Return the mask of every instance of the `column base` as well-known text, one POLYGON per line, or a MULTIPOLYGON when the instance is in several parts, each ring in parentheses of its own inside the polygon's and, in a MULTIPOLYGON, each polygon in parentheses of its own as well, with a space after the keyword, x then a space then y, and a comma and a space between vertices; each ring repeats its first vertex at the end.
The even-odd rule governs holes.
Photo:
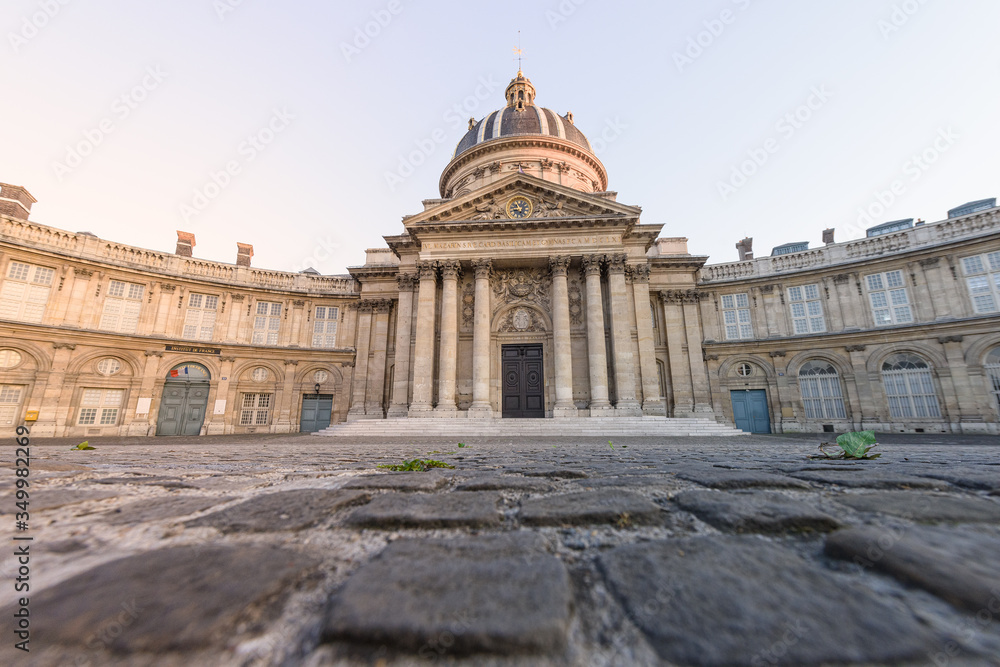
POLYGON ((394 405, 389 408, 387 414, 387 418, 405 418, 408 416, 409 412, 408 406, 404 405, 394 405))
POLYGON ((633 401, 620 401, 615 408, 615 417, 640 417, 643 415, 641 406, 638 401, 631 400, 633 401))
POLYGON ((656 399, 658 400, 653 400, 645 401, 642 406, 642 413, 647 416, 659 416, 666 417, 666 408, 662 400, 656 399))
POLYGON ((609 404, 605 405, 591 405, 589 409, 591 417, 613 417, 615 414, 614 408, 609 404))
POLYGON ((407 417, 412 418, 427 418, 435 416, 433 406, 427 404, 423 405, 419 404, 415 404, 410 406, 407 417))
POLYGON ((488 404, 474 404, 469 409, 467 413, 468 418, 473 419, 491 419, 494 417, 492 407, 488 404))
POLYGON ((579 410, 575 407, 554 407, 553 412, 553 418, 577 418, 579 415, 579 410))
POLYGON ((456 418, 458 415, 457 405, 440 406, 439 404, 433 411, 434 417, 447 418, 456 418))
POLYGON ((383 408, 381 404, 371 404, 366 406, 365 413, 371 418, 378 419, 382 419, 384 414, 383 408))

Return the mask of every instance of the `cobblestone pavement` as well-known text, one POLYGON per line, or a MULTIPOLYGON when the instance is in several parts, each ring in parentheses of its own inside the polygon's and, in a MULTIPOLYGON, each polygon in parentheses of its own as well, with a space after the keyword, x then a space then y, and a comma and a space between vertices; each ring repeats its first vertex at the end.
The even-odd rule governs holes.
MULTIPOLYGON (((858 462, 809 460, 821 436, 649 439, 470 440, 463 445, 428 441, 358 442, 298 435, 175 439, 102 439, 93 451, 69 451, 70 441, 34 441, 30 469, 30 654, 13 649, 17 558, 3 550, 0 665, 408 665, 432 662, 462 665, 1000 665, 1000 443, 997 438, 886 435, 881 460, 858 462), (456 468, 394 474, 376 466, 427 457, 451 463, 456 468)), ((5 473, 0 479, 0 533, 8 546, 15 535, 14 448, 0 447, 5 473)))

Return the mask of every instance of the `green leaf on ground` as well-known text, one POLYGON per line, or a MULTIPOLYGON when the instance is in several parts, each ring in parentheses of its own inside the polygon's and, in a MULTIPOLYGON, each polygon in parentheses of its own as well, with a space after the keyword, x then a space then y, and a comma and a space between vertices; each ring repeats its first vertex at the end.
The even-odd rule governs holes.
POLYGON ((455 466, 439 461, 431 459, 412 459, 414 460, 405 461, 401 464, 389 465, 381 464, 376 467, 398 472, 423 472, 433 468, 441 468, 454 469, 455 466))
POLYGON ((85 441, 70 449, 73 450, 92 450, 97 449, 89 445, 89 441, 85 441))

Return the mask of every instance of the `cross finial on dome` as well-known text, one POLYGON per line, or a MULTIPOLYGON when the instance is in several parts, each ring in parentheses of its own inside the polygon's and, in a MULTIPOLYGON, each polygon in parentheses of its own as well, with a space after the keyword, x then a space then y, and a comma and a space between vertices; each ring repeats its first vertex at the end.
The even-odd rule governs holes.
POLYGON ((518 44, 513 50, 518 62, 518 78, 523 77, 522 67, 523 55, 523 50, 521 47, 521 32, 519 29, 518 34, 518 44))

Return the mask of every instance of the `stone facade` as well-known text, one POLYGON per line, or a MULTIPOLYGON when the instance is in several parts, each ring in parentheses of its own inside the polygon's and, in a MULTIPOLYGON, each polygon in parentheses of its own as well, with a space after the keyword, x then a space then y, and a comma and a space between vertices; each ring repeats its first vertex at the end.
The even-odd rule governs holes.
POLYGON ((642 224, 640 208, 622 204, 606 188, 606 172, 570 118, 533 108, 535 90, 521 74, 508 89, 508 108, 474 124, 442 176, 440 199, 427 200, 421 213, 404 218, 402 234, 386 237, 387 248, 368 250, 368 261, 343 277, 285 273, 251 268, 252 247, 241 243, 236 265, 193 259, 194 235, 179 236, 178 255, 141 249, 27 222, 32 197, 24 189, 0 184, 0 200, 10 195, 0 223, 0 434, 9 432, 31 412, 38 412, 33 434, 79 436, 126 434, 292 432, 347 420, 501 417, 534 401, 548 418, 629 417, 709 418, 759 432, 838 431, 857 429, 1000 434, 1000 208, 871 238, 832 244, 811 251, 754 259, 747 239, 741 262, 705 266, 708 258, 690 255, 684 238, 660 238, 662 225, 642 224), (520 350, 537 355, 529 365, 509 366, 506 354, 520 350), (543 129, 524 135, 529 120, 543 129))

